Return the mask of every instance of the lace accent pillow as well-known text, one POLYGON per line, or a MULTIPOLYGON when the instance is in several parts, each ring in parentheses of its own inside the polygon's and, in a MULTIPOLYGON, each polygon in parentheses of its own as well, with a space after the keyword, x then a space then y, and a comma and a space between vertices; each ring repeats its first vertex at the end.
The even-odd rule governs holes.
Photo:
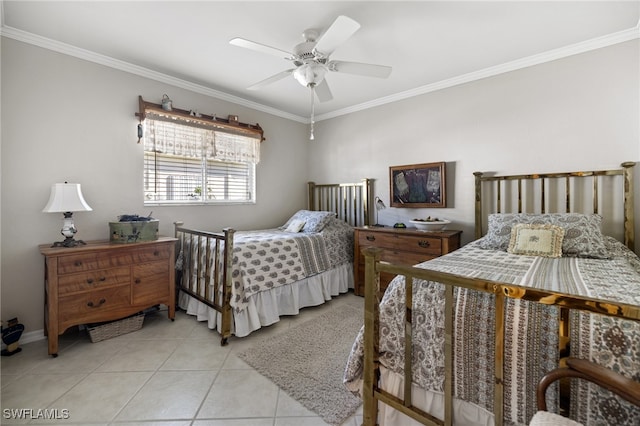
POLYGON ((293 219, 285 229, 286 232, 291 232, 296 233, 300 232, 303 228, 305 224, 305 221, 301 219, 295 219, 294 221, 293 219))
POLYGON ((512 227, 519 223, 542 224, 549 224, 558 226, 564 229, 564 235, 562 247, 563 256, 570 257, 579 257, 609 259, 610 255, 605 243, 601 228, 602 217, 597 214, 564 213, 531 214, 527 213, 508 213, 504 214, 490 214, 488 220, 488 231, 479 243, 480 248, 507 251, 511 236, 512 227))
POLYGON ((512 227, 509 245, 507 251, 513 254, 536 256, 555 258, 562 256, 562 245, 564 234, 564 229, 558 226, 547 224, 517 224, 512 227))

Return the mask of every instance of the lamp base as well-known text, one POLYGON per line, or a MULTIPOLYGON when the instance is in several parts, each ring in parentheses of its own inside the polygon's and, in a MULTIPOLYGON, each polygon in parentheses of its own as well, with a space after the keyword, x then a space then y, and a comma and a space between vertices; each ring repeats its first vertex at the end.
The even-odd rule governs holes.
POLYGON ((66 237, 64 241, 56 242, 50 247, 75 247, 79 245, 86 245, 86 243, 82 240, 76 240, 72 237, 66 237))
POLYGON ((77 233, 77 229, 74 224, 72 216, 73 212, 64 212, 63 226, 61 230, 61 234, 66 237, 64 241, 54 243, 51 247, 75 247, 79 245, 87 245, 84 241, 80 240, 76 240, 72 237, 77 233))
POLYGON ((377 223, 371 226, 376 227, 385 227, 385 225, 381 224, 377 224, 377 223))

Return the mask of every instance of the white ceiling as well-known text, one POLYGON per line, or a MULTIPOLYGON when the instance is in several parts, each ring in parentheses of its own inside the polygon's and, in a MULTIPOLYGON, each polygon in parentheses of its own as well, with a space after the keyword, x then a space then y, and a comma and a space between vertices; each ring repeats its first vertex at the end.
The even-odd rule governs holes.
POLYGON ((289 77, 258 91, 247 91, 246 87, 293 66, 281 58, 229 45, 230 38, 241 37, 288 51, 303 40, 301 34, 306 28, 327 29, 338 15, 349 16, 361 24, 361 28, 332 54, 331 59, 389 65, 394 68, 388 80, 331 72, 326 77, 335 99, 315 106, 317 121, 391 101, 640 37, 640 1, 611 1, 526 2, 522 1, 417 1, 399 2, 363 1, 341 2, 313 1, 193 1, 68 1, 4 1, 2 5, 2 35, 157 79, 175 85, 236 102, 298 121, 307 121, 311 108, 310 91, 289 77))

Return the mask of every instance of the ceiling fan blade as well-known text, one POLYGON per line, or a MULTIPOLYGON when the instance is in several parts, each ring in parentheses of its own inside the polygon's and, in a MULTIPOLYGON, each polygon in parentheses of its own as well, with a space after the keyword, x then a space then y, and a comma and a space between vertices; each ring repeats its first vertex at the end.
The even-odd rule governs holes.
POLYGON ((291 74, 294 69, 288 69, 290 70, 283 71, 274 75, 251 86, 246 89, 250 90, 257 90, 268 85, 285 78, 291 74))
POLYGON ((348 39, 360 28, 360 24, 354 20, 346 16, 340 15, 336 19, 332 24, 318 40, 314 49, 317 54, 325 58, 329 56, 333 51, 348 39))
POLYGON ((229 41, 230 44, 241 47, 260 52, 268 54, 277 56, 288 60, 292 60, 295 56, 291 53, 283 50, 259 43, 248 40, 241 38, 234 38, 229 41))
POLYGON ((315 93, 318 98, 320 102, 326 102, 332 100, 333 98, 331 91, 327 82, 324 78, 320 83, 316 85, 314 89, 315 93))
POLYGON ((328 65, 330 71, 360 75, 381 78, 387 78, 390 74, 392 70, 392 67, 380 65, 362 63, 342 61, 330 61, 328 65))

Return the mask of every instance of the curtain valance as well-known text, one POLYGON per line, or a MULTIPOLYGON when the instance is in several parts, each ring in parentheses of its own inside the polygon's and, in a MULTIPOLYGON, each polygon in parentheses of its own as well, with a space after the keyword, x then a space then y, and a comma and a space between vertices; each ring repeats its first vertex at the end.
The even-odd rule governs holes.
POLYGON ((163 116, 150 112, 146 112, 145 129, 144 135, 145 151, 151 151, 166 154, 194 158, 205 158, 213 160, 232 162, 243 162, 257 164, 260 160, 260 147, 261 137, 257 134, 247 134, 200 123, 196 121, 189 123, 178 120, 168 120, 163 116))

